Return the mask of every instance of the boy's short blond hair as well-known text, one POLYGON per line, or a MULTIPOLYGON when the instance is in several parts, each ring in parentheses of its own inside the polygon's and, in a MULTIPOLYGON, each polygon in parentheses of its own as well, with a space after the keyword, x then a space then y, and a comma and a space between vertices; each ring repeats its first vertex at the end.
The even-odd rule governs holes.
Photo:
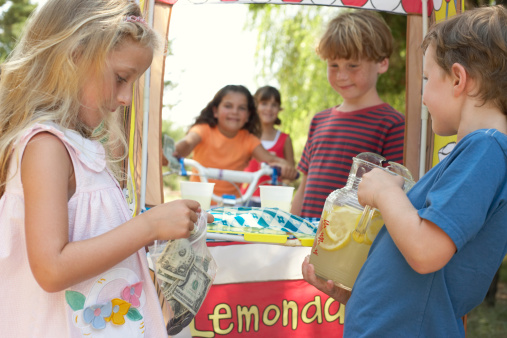
POLYGON ((474 95, 484 102, 492 102, 507 116, 507 9, 502 6, 492 6, 473 9, 439 23, 432 27, 424 39, 422 45, 424 51, 431 45, 435 46, 436 62, 447 74, 451 73, 452 64, 458 63, 464 67, 468 75, 479 84, 474 95))
POLYGON ((333 60, 339 58, 357 60, 364 59, 379 62, 391 56, 393 48, 393 38, 390 29, 381 16, 374 12, 365 10, 343 11, 329 23, 326 31, 322 37, 316 50, 318 55, 325 60, 333 60))

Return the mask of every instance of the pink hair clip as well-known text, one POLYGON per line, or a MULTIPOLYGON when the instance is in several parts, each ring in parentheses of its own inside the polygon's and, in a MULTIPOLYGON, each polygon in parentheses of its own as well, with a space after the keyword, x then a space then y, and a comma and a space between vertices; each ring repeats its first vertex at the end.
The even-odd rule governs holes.
POLYGON ((138 22, 146 26, 147 26, 147 24, 145 20, 141 16, 129 15, 131 16, 126 16, 124 19, 124 21, 129 22, 138 22))

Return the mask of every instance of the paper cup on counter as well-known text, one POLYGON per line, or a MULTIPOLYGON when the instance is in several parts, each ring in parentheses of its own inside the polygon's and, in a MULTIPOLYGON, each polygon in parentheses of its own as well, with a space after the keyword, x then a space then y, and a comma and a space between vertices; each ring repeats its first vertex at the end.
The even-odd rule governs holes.
POLYGON ((282 186, 260 185, 260 191, 261 207, 279 208, 280 209, 287 212, 290 212, 294 189, 294 187, 286 186, 282 186))
POLYGON ((202 182, 198 182, 180 181, 181 199, 187 199, 194 200, 199 202, 202 210, 209 210, 211 202, 213 191, 215 183, 202 182))

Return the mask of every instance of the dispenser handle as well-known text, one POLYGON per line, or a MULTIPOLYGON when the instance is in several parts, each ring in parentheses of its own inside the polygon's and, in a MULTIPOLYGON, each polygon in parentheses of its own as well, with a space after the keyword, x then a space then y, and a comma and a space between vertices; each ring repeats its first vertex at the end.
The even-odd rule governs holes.
POLYGON ((373 218, 373 214, 375 211, 371 206, 367 205, 366 204, 363 211, 360 219, 356 227, 352 233, 352 235, 355 241, 359 243, 363 243, 365 239, 366 234, 366 230, 370 223, 372 218, 373 218))

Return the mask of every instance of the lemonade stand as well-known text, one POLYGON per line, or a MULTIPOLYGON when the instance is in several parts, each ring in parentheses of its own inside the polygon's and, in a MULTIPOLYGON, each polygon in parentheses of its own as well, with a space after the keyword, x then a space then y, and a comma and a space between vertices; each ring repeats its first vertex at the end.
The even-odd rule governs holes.
MULTIPOLYGON (((210 242, 208 246, 219 267, 219 272, 204 303, 187 331, 180 332, 177 337, 214 337, 224 335, 232 337, 312 337, 327 336, 342 337, 345 307, 302 280, 301 265, 304 258, 312 252, 312 246, 290 245, 290 240, 275 245, 258 239, 250 241, 240 236, 237 241, 210 242)), ((177 15, 177 2, 188 1, 197 4, 250 4, 261 3, 303 5, 319 5, 367 9, 407 15, 407 71, 406 129, 404 162, 417 180, 422 172, 430 167, 429 160, 432 156, 433 135, 429 132, 427 116, 421 108, 422 78, 422 54, 419 48, 424 32, 430 20, 439 21, 460 12, 463 8, 462 1, 421 0, 273 0, 269 1, 241 0, 137 0, 149 12, 148 23, 164 37, 170 38, 169 31, 171 15, 177 15)), ((165 58, 161 56, 155 59, 150 69, 140 80, 134 91, 134 97, 131 107, 125 110, 125 124, 129 141, 129 156, 125 166, 129 175, 124 190, 134 216, 147 207, 163 203, 161 159, 161 116, 165 58)), ((347 220, 347 224, 362 224, 362 212, 349 205, 342 206, 334 205, 323 209, 323 218, 329 226, 323 229, 322 240, 317 243, 328 254, 350 250, 358 246, 365 256, 382 222, 374 209, 369 215, 370 225, 365 233, 358 232, 353 236, 346 236, 356 228, 338 226, 340 220, 347 220)), ((354 278, 350 277, 344 285, 353 283, 354 278)), ((357 262, 353 262, 355 267, 360 266, 357 262)))

